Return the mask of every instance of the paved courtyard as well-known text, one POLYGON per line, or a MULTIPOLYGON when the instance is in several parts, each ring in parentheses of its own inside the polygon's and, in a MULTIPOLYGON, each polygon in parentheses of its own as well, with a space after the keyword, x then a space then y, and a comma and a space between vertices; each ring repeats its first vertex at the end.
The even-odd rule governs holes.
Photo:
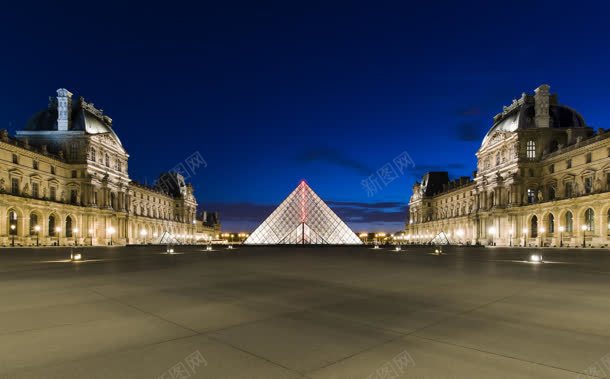
POLYGON ((448 248, 442 256, 431 255, 432 248, 409 248, 400 253, 363 247, 328 248, 310 247, 252 247, 206 252, 201 248, 177 248, 175 256, 160 254, 162 247, 116 247, 82 249, 87 262, 70 263, 65 248, 27 249, 0 249, 0 378, 472 378, 567 378, 610 377, 610 250, 541 250, 547 263, 537 265, 524 262, 535 249, 472 248, 448 248))

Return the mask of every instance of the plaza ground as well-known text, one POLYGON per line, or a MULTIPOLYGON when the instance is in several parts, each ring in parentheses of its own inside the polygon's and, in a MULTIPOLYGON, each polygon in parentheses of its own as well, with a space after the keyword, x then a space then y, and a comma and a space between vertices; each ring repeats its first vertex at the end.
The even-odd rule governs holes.
POLYGON ((176 255, 163 255, 164 247, 83 248, 85 262, 69 263, 67 248, 0 249, 0 378, 480 378, 580 378, 585 370, 593 377, 610 377, 610 250, 574 249, 445 248, 445 255, 432 255, 433 248, 413 247, 399 253, 362 247, 242 247, 206 252, 200 247, 176 247, 176 255), (542 252, 547 263, 535 265, 525 262, 532 252, 542 252))

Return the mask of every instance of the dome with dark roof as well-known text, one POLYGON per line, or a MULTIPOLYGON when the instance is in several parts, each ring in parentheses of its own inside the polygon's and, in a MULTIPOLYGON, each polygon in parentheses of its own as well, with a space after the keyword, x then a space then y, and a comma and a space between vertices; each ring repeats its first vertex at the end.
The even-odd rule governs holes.
MULTIPOLYGON (((523 94, 520 100, 514 100, 510 106, 504 107, 504 111, 494 117, 494 124, 483 139, 482 145, 485 145, 493 134, 497 132, 514 132, 519 129, 528 129, 537 128, 535 117, 536 117, 535 96, 523 94)), ((586 128, 587 126, 582 116, 575 110, 567 106, 558 104, 556 94, 549 97, 550 103, 548 107, 549 123, 549 127, 557 129, 580 128, 586 128)))
MULTIPOLYGON (((80 98, 72 104, 68 131, 82 131, 88 134, 103 134, 107 133, 113 136, 120 145, 120 140, 111 127, 112 122, 111 118, 103 114, 101 110, 96 109, 92 104, 85 102, 83 98, 80 98)), ((30 118, 22 130, 31 132, 42 131, 58 131, 58 125, 57 121, 58 117, 57 101, 53 100, 47 109, 40 111, 30 118)))

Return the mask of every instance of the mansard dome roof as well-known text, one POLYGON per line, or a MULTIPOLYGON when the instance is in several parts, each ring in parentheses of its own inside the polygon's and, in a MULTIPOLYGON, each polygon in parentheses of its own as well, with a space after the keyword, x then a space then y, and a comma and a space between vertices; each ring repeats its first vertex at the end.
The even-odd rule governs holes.
MULTIPOLYGON (((112 119, 96 108, 91 103, 86 103, 82 97, 72 102, 70 118, 69 131, 82 131, 88 134, 109 134, 114 137, 119 144, 121 144, 120 140, 112 128, 112 119)), ((37 113, 30 118, 22 130, 35 132, 40 131, 58 131, 57 118, 58 120, 57 100, 52 98, 48 108, 37 113)))
MULTIPOLYGON (((530 129, 537 128, 535 118, 535 96, 529 95, 524 93, 519 100, 514 100, 510 106, 504 107, 504 111, 494 117, 494 124, 483 139, 482 145, 485 145, 492 135, 496 132, 514 132, 519 129, 530 129)), ((556 95, 549 96, 549 127, 557 129, 578 128, 585 128, 587 126, 582 116, 575 110, 567 106, 558 104, 556 95)))

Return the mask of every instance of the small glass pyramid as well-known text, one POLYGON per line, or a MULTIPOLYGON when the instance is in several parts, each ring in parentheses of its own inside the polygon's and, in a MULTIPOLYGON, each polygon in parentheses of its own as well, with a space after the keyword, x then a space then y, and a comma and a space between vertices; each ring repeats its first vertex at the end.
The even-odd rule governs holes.
POLYGON ((326 204, 303 180, 297 187, 250 236, 245 240, 243 244, 332 244, 336 245, 343 244, 363 244, 359 238, 326 204))

